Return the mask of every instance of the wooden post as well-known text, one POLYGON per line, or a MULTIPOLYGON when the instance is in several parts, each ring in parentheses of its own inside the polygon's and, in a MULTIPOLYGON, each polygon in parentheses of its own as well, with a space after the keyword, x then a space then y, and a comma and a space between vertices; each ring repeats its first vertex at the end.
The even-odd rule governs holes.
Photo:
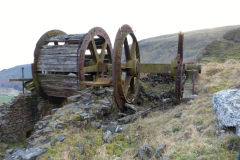
MULTIPOLYGON (((22 67, 22 79, 24 79, 24 67, 22 67)), ((22 91, 24 95, 24 81, 22 81, 22 91)))

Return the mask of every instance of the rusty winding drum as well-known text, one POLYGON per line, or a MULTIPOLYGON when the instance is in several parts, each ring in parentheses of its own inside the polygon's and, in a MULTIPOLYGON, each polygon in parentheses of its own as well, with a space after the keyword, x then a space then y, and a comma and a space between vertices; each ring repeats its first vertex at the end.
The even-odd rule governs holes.
POLYGON ((108 77, 111 77, 109 69, 112 62, 112 46, 109 37, 105 31, 102 28, 96 27, 84 34, 66 34, 65 32, 58 30, 52 30, 45 33, 39 40, 36 45, 34 53, 34 62, 32 66, 32 71, 34 84, 38 93, 45 97, 67 97, 75 94, 84 86, 89 85, 93 85, 102 86, 111 84, 111 79, 108 77))

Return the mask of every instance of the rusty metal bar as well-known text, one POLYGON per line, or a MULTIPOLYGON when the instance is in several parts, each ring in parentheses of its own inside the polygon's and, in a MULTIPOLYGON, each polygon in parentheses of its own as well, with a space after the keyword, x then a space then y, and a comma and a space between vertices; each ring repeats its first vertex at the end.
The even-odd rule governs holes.
POLYGON ((183 62, 182 64, 183 58, 183 41, 184 35, 180 32, 178 36, 178 45, 177 62, 177 71, 175 79, 175 88, 176 100, 176 104, 180 104, 181 103, 182 93, 182 78, 183 62))
POLYGON ((170 74, 171 72, 171 64, 140 64, 140 73, 161 73, 165 74, 163 73, 170 74))

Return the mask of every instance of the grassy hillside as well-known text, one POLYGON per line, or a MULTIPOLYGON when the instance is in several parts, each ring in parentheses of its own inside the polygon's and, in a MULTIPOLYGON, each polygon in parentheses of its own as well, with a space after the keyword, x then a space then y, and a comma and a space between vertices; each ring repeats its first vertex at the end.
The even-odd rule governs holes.
MULTIPOLYGON (((238 77, 240 77, 240 63, 234 60, 228 60, 227 62, 219 64, 220 63, 207 63, 203 65, 202 73, 197 84, 198 92, 199 96, 193 100, 175 107, 163 110, 161 109, 151 113, 146 117, 140 118, 133 123, 129 124, 128 129, 120 133, 116 133, 112 142, 106 143, 103 142, 102 137, 103 132, 102 129, 95 129, 90 125, 85 128, 82 128, 78 130, 70 127, 60 132, 61 135, 65 135, 67 139, 61 143, 58 143, 41 156, 36 159, 40 160, 44 160, 50 157, 56 160, 61 159, 71 160, 72 159, 85 159, 108 160, 117 159, 116 156, 123 160, 127 160, 134 159, 139 147, 145 145, 151 146, 155 148, 160 144, 165 144, 166 148, 163 155, 170 159, 179 160, 234 160, 236 157, 240 148, 240 140, 232 131, 228 130, 224 133, 217 135, 216 133, 219 129, 216 124, 217 121, 216 116, 211 104, 213 94, 217 91, 229 88, 235 88, 240 86, 240 81, 238 77), (78 141, 83 142, 83 150, 81 155, 78 150, 74 147, 78 141), (182 114, 177 117, 175 116, 178 112, 182 114)), ((53 134, 59 134, 58 132, 53 134)))
POLYGON ((234 59, 239 61, 240 59, 240 28, 238 28, 228 32, 223 35, 223 39, 221 40, 216 40, 212 42, 208 45, 206 46, 205 51, 203 54, 203 56, 202 60, 208 62, 214 61, 217 62, 223 62, 227 60, 228 59, 234 59))
POLYGON ((10 100, 14 97, 11 96, 0 96, 0 105, 5 102, 11 101, 10 100))
MULTIPOLYGON (((233 42, 225 42, 226 40, 223 36, 228 32, 240 27, 240 26, 230 26, 226 27, 222 27, 195 31, 187 32, 184 33, 184 61, 187 62, 194 61, 199 59, 203 56, 206 51, 206 47, 208 47, 208 54, 209 52, 209 48, 211 48, 213 42, 213 51, 218 52, 214 49, 218 48, 214 46, 216 46, 216 42, 221 42, 220 46, 225 44, 221 43, 228 43, 226 45, 233 42)), ((176 57, 177 49, 177 33, 173 34, 155 37, 143 40, 139 42, 140 49, 141 53, 141 62, 144 63, 170 63, 171 59, 175 58, 176 57)), ((224 36, 227 37, 231 37, 227 39, 232 39, 232 36, 236 34, 231 32, 228 36, 224 36)), ((234 44, 233 48, 229 49, 229 51, 233 50, 237 50, 237 45, 235 46, 234 44)), ((220 53, 226 55, 225 51, 229 52, 222 48, 224 53, 220 53)), ((214 52, 215 56, 213 57, 216 57, 216 55, 214 52)), ((236 36, 235 39, 237 39, 236 36)), ((235 51, 234 54, 236 53, 235 51)))

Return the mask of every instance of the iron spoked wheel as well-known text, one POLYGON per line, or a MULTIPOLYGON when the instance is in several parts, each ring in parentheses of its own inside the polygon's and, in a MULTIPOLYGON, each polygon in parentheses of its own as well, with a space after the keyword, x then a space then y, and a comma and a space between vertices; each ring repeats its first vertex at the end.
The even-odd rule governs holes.
POLYGON ((78 49, 78 54, 80 57, 78 61, 79 63, 79 67, 80 83, 90 86, 108 86, 112 83, 111 76, 111 70, 110 70, 112 62, 112 47, 109 36, 107 34, 103 29, 99 27, 94 27, 96 28, 91 29, 85 36, 78 49))
POLYGON ((175 88, 176 100, 176 104, 180 104, 181 102, 181 100, 183 96, 183 79, 182 81, 184 72, 183 69, 183 41, 184 35, 181 33, 179 33, 178 46, 178 51, 176 59, 177 59, 177 68, 175 80, 175 88))
POLYGON ((34 63, 32 65, 32 74, 37 93, 42 96, 46 98, 51 98, 46 95, 41 87, 40 81, 39 80, 37 70, 37 65, 40 53, 40 48, 41 50, 42 46, 48 44, 47 40, 51 38, 52 37, 58 36, 59 35, 66 34, 66 33, 60 30, 51 30, 42 35, 40 39, 38 41, 35 48, 34 53, 34 63))
POLYGON ((139 81, 140 73, 139 75, 140 59, 140 55, 138 43, 136 38, 131 27, 127 25, 123 25, 118 31, 116 37, 114 45, 113 64, 113 78, 114 92, 114 96, 118 106, 121 110, 125 110, 125 103, 131 103, 135 101, 138 92, 139 86, 139 81), (129 40, 133 41, 130 48, 129 40))

